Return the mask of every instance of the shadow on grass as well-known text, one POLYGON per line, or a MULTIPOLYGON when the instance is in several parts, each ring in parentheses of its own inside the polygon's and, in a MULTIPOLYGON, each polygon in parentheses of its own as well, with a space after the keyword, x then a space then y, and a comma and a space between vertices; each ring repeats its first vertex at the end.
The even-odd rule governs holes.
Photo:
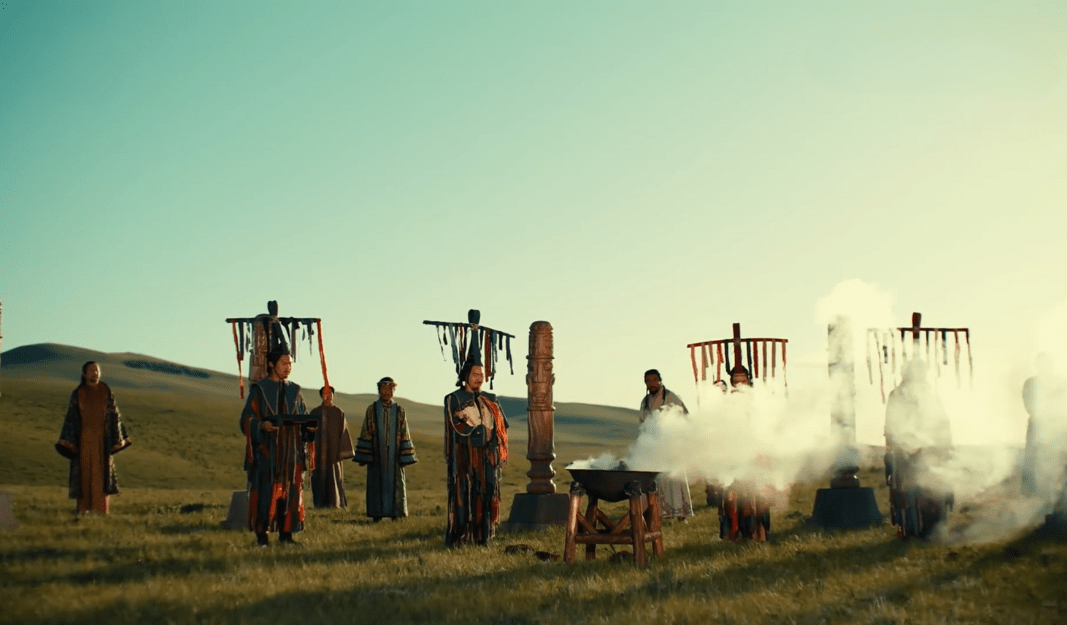
MULTIPOLYGON (((893 609, 905 609, 916 592, 939 593, 967 577, 980 576, 982 569, 1019 558, 1039 555, 1045 543, 1026 538, 988 553, 967 552, 948 570, 928 575, 918 571, 913 579, 869 587, 839 589, 834 597, 821 597, 821 578, 849 578, 872 566, 907 567, 914 563, 901 562, 917 545, 890 539, 881 542, 794 551, 767 545, 691 544, 644 568, 603 559, 566 566, 559 562, 539 562, 527 554, 499 558, 505 542, 499 540, 490 548, 468 547, 455 550, 421 544, 402 546, 358 544, 330 551, 272 548, 253 551, 256 559, 303 568, 315 564, 327 565, 347 582, 342 588, 284 592, 239 604, 187 606, 173 601, 134 604, 118 601, 69 621, 269 623, 306 620, 312 614, 317 622, 379 623, 386 614, 392 624, 465 622, 502 623, 582 622, 599 619, 630 620, 669 600, 695 605, 689 617, 725 612, 721 605, 778 584, 792 588, 801 569, 807 601, 777 613, 755 610, 745 618, 757 622, 894 622, 893 609), (447 565, 436 571, 423 568, 443 554, 472 563, 484 558, 494 570, 468 574, 447 565), (403 557, 390 582, 358 574, 397 555, 403 557), (766 552, 763 557, 731 559, 715 555, 737 549, 766 552), (709 558, 727 566, 686 576, 709 558)), ((222 571, 247 558, 197 560, 103 567, 89 575, 69 575, 65 581, 80 583, 114 583, 154 576, 159 579, 222 571)), ((436 527, 411 533, 411 538, 437 537, 436 527)), ((38 550, 32 557, 51 557, 55 550, 38 550)), ((1045 574, 1052 577, 1058 569, 1052 566, 1045 574)))

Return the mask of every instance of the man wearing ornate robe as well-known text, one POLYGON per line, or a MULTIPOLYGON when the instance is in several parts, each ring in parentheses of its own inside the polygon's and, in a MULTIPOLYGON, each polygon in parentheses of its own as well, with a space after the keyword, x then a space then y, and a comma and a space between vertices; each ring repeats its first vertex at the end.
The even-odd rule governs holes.
POLYGON ((82 514, 92 511, 106 515, 109 508, 109 495, 118 493, 117 476, 113 456, 130 445, 114 396, 108 385, 100 381, 100 366, 90 360, 82 366, 82 383, 71 393, 60 437, 54 448, 62 455, 70 460, 68 487, 69 498, 77 500, 77 513, 82 514))
POLYGON ((268 532, 279 532, 280 542, 294 542, 292 534, 303 529, 305 514, 302 496, 303 471, 314 468, 314 458, 306 444, 314 440, 315 431, 306 424, 274 422, 277 415, 306 415, 307 411, 298 385, 287 381, 292 365, 288 349, 284 347, 279 351, 272 350, 267 356, 269 376, 253 384, 240 418, 240 427, 246 438, 246 469, 248 473, 249 497, 248 518, 249 528, 256 533, 258 545, 268 545, 268 532))
POLYGON ((367 467, 366 504, 366 515, 379 522, 383 517, 396 519, 408 516, 405 467, 417 462, 414 446, 409 433, 405 412, 402 406, 392 400, 396 384, 392 378, 386 377, 378 382, 379 398, 367 408, 355 452, 354 461, 367 467))
MULTIPOLYGON (((693 515, 692 501, 684 467, 679 478, 669 478, 666 473, 662 473, 655 479, 660 499, 662 518, 677 518, 681 520, 693 515)), ((681 399, 662 385, 661 376, 657 370, 653 369, 645 372, 646 394, 640 404, 639 423, 643 425, 648 418, 657 416, 661 409, 671 406, 679 407, 685 415, 689 413, 681 399)))
POLYGON ((445 544, 451 548, 470 541, 483 546, 494 536, 499 519, 501 471, 507 460, 508 446, 507 431, 508 423, 502 412, 494 394, 481 392, 485 369, 476 360, 469 359, 459 374, 462 387, 444 397, 445 450, 448 472, 448 502, 445 544))
POLYGON ((330 395, 325 395, 325 387, 319 391, 323 403, 312 410, 310 414, 319 416, 320 422, 314 441, 315 469, 311 473, 311 481, 314 507, 319 508, 347 508, 347 502, 343 484, 343 461, 353 457, 353 448, 344 413, 333 402, 333 387, 330 388, 330 395))

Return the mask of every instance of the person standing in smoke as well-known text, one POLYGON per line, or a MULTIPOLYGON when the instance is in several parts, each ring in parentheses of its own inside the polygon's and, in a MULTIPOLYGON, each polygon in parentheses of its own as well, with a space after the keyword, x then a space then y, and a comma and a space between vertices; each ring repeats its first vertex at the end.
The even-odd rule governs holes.
MULTIPOLYGON (((673 480, 662 473, 656 480, 661 502, 661 518, 676 518, 681 521, 694 514, 686 473, 683 468, 681 477, 673 480)), ((661 410, 673 406, 681 409, 682 413, 687 415, 688 411, 682 400, 663 385, 660 373, 655 369, 650 369, 643 374, 647 391, 640 404, 639 424, 644 425, 649 418, 658 418, 661 410)))
POLYGON ((268 546, 268 532, 279 531, 279 542, 294 543, 293 533, 303 530, 305 512, 302 495, 304 470, 314 470, 313 454, 309 453, 308 443, 314 442, 316 427, 307 423, 284 423, 275 418, 280 415, 307 415, 307 410, 298 385, 287 380, 293 368, 289 348, 282 342, 267 353, 267 376, 252 385, 238 425, 246 437, 246 466, 249 488, 248 522, 250 529, 256 533, 258 546, 268 546))
POLYGON ((885 429, 886 443, 885 468, 886 478, 890 491, 890 510, 892 523, 896 526, 898 537, 905 539, 912 537, 929 538, 939 523, 945 522, 955 499, 951 488, 936 478, 931 470, 947 461, 952 453, 952 438, 949 418, 938 396, 927 380, 927 370, 925 361, 915 358, 904 363, 901 382, 889 395, 886 407, 885 429))
POLYGON ((457 383, 458 389, 444 397, 444 411, 445 433, 444 448, 447 466, 448 505, 445 544, 451 548, 470 542, 485 546, 495 534, 499 518, 501 473, 508 455, 507 421, 494 394, 481 391, 485 374, 478 348, 482 343, 475 325, 468 355, 461 369, 457 383))
MULTIPOLYGON (((744 539, 762 542, 768 539, 771 526, 770 509, 774 493, 772 484, 760 484, 758 480, 735 480, 721 495, 718 500, 721 539, 734 542, 744 539)), ((733 388, 731 393, 743 393, 743 389, 750 389, 752 385, 751 375, 746 367, 736 364, 730 373, 730 383, 733 388)), ((761 455, 755 461, 758 467, 769 468, 770 459, 761 455)))
POLYGON ((54 448, 70 461, 68 489, 69 498, 77 500, 77 513, 82 514, 93 512, 107 515, 109 508, 109 495, 118 493, 116 471, 113 456, 131 444, 120 418, 119 410, 109 386, 101 381, 101 367, 94 361, 88 361, 82 365, 81 384, 71 393, 60 437, 54 448))
POLYGON ((1055 361, 1050 353, 1040 353, 1036 360, 1037 375, 1026 380, 1022 389, 1022 400, 1029 416, 1021 477, 1023 494, 1032 497, 1040 497, 1051 501, 1058 494, 1058 490, 1063 484, 1065 466, 1067 462, 1067 380, 1055 374, 1055 361))

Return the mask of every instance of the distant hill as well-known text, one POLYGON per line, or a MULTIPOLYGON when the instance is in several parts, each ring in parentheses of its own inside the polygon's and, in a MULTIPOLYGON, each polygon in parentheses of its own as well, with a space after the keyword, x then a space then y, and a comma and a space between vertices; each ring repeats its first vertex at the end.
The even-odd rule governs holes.
MULTIPOLYGON (((82 362, 95 359, 102 370, 102 378, 122 397, 122 390, 147 391, 159 401, 175 404, 210 400, 235 419, 243 403, 239 397, 237 375, 195 367, 143 354, 102 352, 56 343, 37 343, 0 353, 0 390, 3 394, 18 382, 40 382, 67 393, 79 383, 82 362)), ((555 434, 557 453, 564 449, 588 449, 591 454, 609 450, 622 451, 637 437, 637 412, 618 407, 578 403, 556 403, 555 434)), ((442 436, 441 406, 398 397, 408 413, 412 431, 435 438, 442 436)), ((511 424, 512 438, 526 447, 526 398, 501 397, 500 403, 511 424)), ((338 392, 335 402, 348 416, 349 425, 358 435, 364 409, 378 396, 368 394, 349 394, 338 392)), ((317 391, 304 393, 304 400, 311 406, 318 405, 317 391)))
POLYGON ((79 382, 81 364, 90 360, 100 363, 105 381, 114 388, 142 389, 194 394, 210 397, 236 397, 238 385, 237 376, 187 366, 140 354, 126 353, 107 353, 66 345, 46 343, 19 347, 0 353, 0 385, 6 378, 45 380, 66 380, 75 385, 79 382))

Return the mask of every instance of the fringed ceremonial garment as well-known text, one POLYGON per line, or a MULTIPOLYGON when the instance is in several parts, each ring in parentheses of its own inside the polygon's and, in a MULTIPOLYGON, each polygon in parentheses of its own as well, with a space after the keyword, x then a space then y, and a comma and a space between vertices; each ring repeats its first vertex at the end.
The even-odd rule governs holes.
POLYGON ((388 517, 399 518, 408 516, 405 467, 417 462, 414 446, 409 431, 403 407, 394 402, 385 403, 380 399, 368 406, 357 443, 354 459, 358 463, 367 465, 366 510, 367 517, 378 518, 388 517))
POLYGON ((444 397, 445 453, 448 469, 448 504, 445 543, 450 547, 469 542, 484 545, 494 536, 499 519, 500 495, 500 482, 502 467, 507 461, 508 446, 507 431, 508 424, 493 393, 473 393, 460 389, 444 397))
POLYGON ((70 396, 67 410, 59 439, 55 446, 59 453, 71 461, 68 484, 68 497, 77 500, 78 513, 92 511, 107 514, 110 494, 118 494, 117 477, 113 456, 130 445, 114 396, 108 385, 100 381, 96 386, 84 384, 75 389, 70 396))
MULTIPOLYGON (((687 479, 687 474, 683 467, 680 476, 670 477, 665 473, 661 473, 656 479, 656 484, 660 499, 661 513, 661 518, 684 518, 694 515, 692 501, 687 479)), ((688 411, 683 402, 676 394, 663 387, 655 394, 646 394, 641 403, 640 408, 639 423, 644 424, 647 419, 656 415, 660 409, 669 406, 679 406, 686 415, 688 411)))
POLYGON ((302 495, 304 470, 314 470, 314 455, 306 444, 314 440, 315 433, 306 431, 299 424, 281 425, 273 432, 266 432, 261 427, 275 414, 308 414, 298 384, 287 382, 278 383, 267 377, 252 385, 240 421, 240 427, 246 438, 246 469, 248 473, 249 495, 248 521, 250 529, 258 533, 273 532, 294 532, 302 530, 305 517, 302 495))
POLYGON ((773 488, 767 487, 761 488, 751 483, 736 481, 723 492, 718 509, 720 521, 720 539, 737 542, 744 539, 762 542, 768 539, 771 526, 770 509, 773 496, 773 488))
POLYGON ((315 468, 311 473, 311 482, 314 507, 319 508, 347 508, 347 501, 343 483, 343 461, 353 458, 353 446, 343 411, 334 405, 326 408, 320 405, 311 411, 311 414, 320 416, 320 424, 315 434, 314 446, 315 468))
POLYGON ((937 395, 925 384, 904 382, 890 393, 886 408, 886 475, 890 493, 890 516, 900 538, 928 538, 939 523, 946 521, 954 502, 954 496, 950 487, 937 479, 931 469, 947 461, 951 457, 952 441, 949 419, 937 395))

